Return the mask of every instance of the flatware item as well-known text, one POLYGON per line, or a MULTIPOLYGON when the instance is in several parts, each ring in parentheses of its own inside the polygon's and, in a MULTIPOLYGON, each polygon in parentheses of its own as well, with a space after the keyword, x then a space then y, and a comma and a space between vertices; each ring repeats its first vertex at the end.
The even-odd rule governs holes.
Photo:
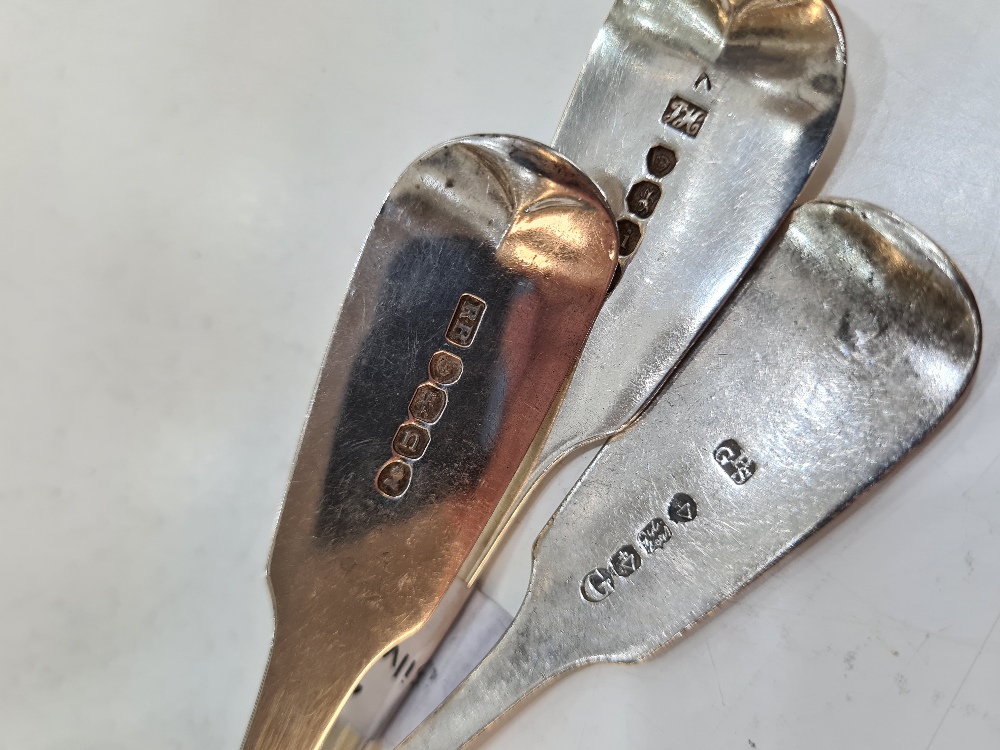
POLYGON ((543 145, 512 137, 486 136, 456 140, 424 155, 405 171, 377 217, 351 282, 314 399, 275 536, 268 572, 277 616, 272 654, 244 744, 246 750, 312 750, 321 747, 334 719, 367 668, 387 650, 421 626, 444 595, 523 458, 577 358, 608 288, 617 260, 615 221, 598 189, 581 171, 543 145))
POLYGON ((975 370, 981 347, 980 319, 970 289, 945 254, 920 232, 891 214, 865 203, 827 200, 808 204, 798 210, 653 405, 631 429, 608 442, 536 540, 530 590, 510 628, 476 670, 401 747, 407 750, 447 750, 464 746, 511 707, 558 675, 592 662, 637 662, 674 640, 822 526, 899 461, 937 425, 962 395, 975 370))
MULTIPOLYGON (((620 276, 595 324, 558 412, 555 406, 528 456, 461 570, 451 601, 460 604, 464 584, 472 586, 538 480, 569 452, 623 430, 645 406, 719 308, 790 209, 823 152, 835 124, 845 86, 846 52, 842 29, 832 5, 821 0, 618 0, 598 35, 558 128, 553 147, 575 162, 602 187, 616 213, 620 235, 620 276)), ((354 697, 341 732, 357 743, 373 737, 404 695, 419 667, 399 679, 389 661, 377 665, 368 689, 354 697)), ((437 616, 433 630, 419 633, 398 648, 415 664, 424 665, 459 609, 437 616)))
POLYGON ((823 0, 618 0, 599 34, 558 128, 552 147, 578 165, 603 189, 619 219, 621 277, 596 321, 564 397, 530 455, 533 465, 519 484, 511 486, 462 571, 463 580, 474 581, 530 491, 547 470, 573 450, 620 432, 639 414, 714 315, 788 213, 825 149, 839 112, 846 75, 846 48, 841 24, 831 5, 823 0))

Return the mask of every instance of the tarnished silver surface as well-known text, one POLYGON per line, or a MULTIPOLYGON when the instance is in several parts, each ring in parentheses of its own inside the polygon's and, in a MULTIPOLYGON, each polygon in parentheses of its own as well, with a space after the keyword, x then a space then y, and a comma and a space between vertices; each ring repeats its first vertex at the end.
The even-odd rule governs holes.
POLYGON ((530 475, 510 489, 461 574, 469 583, 474 580, 531 487, 557 460, 578 446, 615 434, 635 418, 706 325, 785 216, 815 166, 831 134, 841 104, 847 57, 842 30, 833 8, 822 0, 618 0, 598 36, 552 144, 601 185, 619 219, 624 249, 622 277, 599 315, 568 389, 530 475), (629 238, 639 230, 642 239, 633 250, 629 238))
POLYGON ((981 342, 979 315, 970 291, 950 261, 930 240, 891 214, 864 203, 825 200, 801 207, 659 398, 632 428, 606 445, 535 543, 531 586, 517 618, 498 645, 457 691, 402 745, 406 750, 459 748, 527 694, 563 672, 594 661, 635 662, 671 641, 779 559, 885 473, 941 420, 966 388, 977 363, 981 342))
POLYGON ((481 136, 454 141, 423 156, 406 170, 389 196, 372 229, 348 291, 305 430, 276 535, 268 572, 276 608, 276 632, 271 658, 244 747, 248 750, 312 750, 321 746, 333 720, 365 670, 389 648, 419 627, 444 595, 528 449, 577 358, 616 267, 615 221, 599 191, 584 174, 545 146, 517 138, 481 136))

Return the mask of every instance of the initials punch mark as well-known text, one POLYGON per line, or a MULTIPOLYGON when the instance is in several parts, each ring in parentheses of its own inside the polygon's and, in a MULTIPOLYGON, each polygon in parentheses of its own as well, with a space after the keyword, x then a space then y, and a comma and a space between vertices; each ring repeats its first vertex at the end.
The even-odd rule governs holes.
POLYGON ((463 294, 459 302, 448 329, 446 339, 451 343, 459 347, 468 348, 472 344, 483 318, 487 306, 485 301, 471 294, 463 294))
POLYGON ((705 122, 708 112, 694 104, 678 96, 674 96, 670 101, 662 117, 662 122, 685 135, 694 138, 698 136, 705 122))
POLYGON ((743 449, 737 441, 731 439, 725 441, 718 446, 713 453, 713 457, 718 464, 729 476, 736 485, 744 485, 756 473, 757 465, 750 457, 746 455, 743 449))

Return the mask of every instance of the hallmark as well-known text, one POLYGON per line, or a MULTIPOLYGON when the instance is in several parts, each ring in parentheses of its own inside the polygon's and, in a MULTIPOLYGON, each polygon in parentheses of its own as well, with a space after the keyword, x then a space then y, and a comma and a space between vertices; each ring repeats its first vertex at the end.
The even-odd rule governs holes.
POLYGON ((674 495, 668 508, 668 514, 670 519, 676 523, 688 523, 696 518, 698 513, 697 504, 689 495, 683 493, 679 493, 674 495))
POLYGON ((708 113, 707 111, 676 95, 670 101, 666 110, 661 118, 663 123, 684 134, 693 138, 697 137, 701 131, 708 113))
POLYGON ((662 179, 671 173, 677 165, 678 161, 676 153, 674 150, 662 145, 656 145, 647 153, 647 169, 652 176, 662 179))
POLYGON ((421 459, 430 443, 430 431, 425 427, 408 421, 399 427, 392 441, 392 447, 395 453, 407 459, 416 460, 421 459))
POLYGON ((398 459, 394 459, 385 464, 378 473, 376 480, 376 485, 380 492, 390 498, 397 498, 403 495, 408 488, 412 477, 412 469, 408 463, 398 459))
POLYGON ((610 571, 604 568, 597 568, 589 573, 583 580, 581 587, 581 591, 584 598, 589 602, 596 603, 606 599, 615 589, 614 577, 610 571))
MULTIPOLYGON (((431 442, 431 434, 429 428, 440 421, 448 405, 448 392, 445 387, 453 385, 461 379, 464 371, 464 363, 459 355, 443 350, 437 350, 427 363, 429 380, 416 387, 408 406, 409 419, 398 427, 391 444, 394 457, 380 468, 375 481, 376 489, 387 498, 398 499, 407 491, 412 481, 413 463, 423 458, 431 442)), ((487 303, 473 294, 465 293, 460 298, 445 335, 447 342, 463 348, 471 346, 481 324, 487 303)))
POLYGON ((651 554, 662 549, 671 538, 671 533, 664 520, 660 518, 654 518, 641 530, 637 536, 638 541, 647 554, 651 554))
POLYGON ((447 405, 447 392, 431 383, 423 383, 415 390, 409 405, 410 416, 415 420, 425 424, 432 425, 439 421, 447 405))
POLYGON ((474 295, 466 293, 460 299, 446 334, 446 338, 450 343, 463 348, 468 348, 472 344, 483 318, 487 306, 485 301, 474 295))
POLYGON ((718 464, 729 476, 736 485, 743 485, 754 475, 757 469, 757 465, 750 457, 746 455, 743 449, 737 441, 732 439, 722 442, 713 453, 713 457, 718 464))
POLYGON ((630 219, 622 219, 617 222, 619 237, 619 255, 623 257, 627 257, 633 254, 641 241, 642 235, 642 231, 639 225, 630 219))
POLYGON ((662 193, 660 186, 653 182, 643 180, 637 183, 631 188, 626 200, 626 205, 631 213, 641 219, 647 219, 652 216, 661 197, 662 193))
POLYGON ((642 563, 642 559, 637 549, 633 545, 629 544, 622 547, 610 558, 613 571, 623 578, 628 578, 634 573, 638 571, 642 563))
MULTIPOLYGON (((642 567, 644 559, 643 552, 648 559, 665 548, 672 537, 671 529, 663 518, 655 517, 634 535, 638 545, 629 543, 622 546, 610 556, 606 567, 598 567, 586 574, 581 582, 581 594, 587 602, 598 603, 608 598, 616 589, 616 579, 625 580, 638 573, 642 567)), ((696 518, 698 514, 696 501, 690 496, 684 493, 676 493, 667 505, 667 514, 671 521, 678 524, 688 523, 696 518)))
POLYGON ((429 363, 429 374, 431 379, 439 385, 452 385, 460 379, 464 370, 463 361, 457 356, 445 351, 436 351, 429 363))

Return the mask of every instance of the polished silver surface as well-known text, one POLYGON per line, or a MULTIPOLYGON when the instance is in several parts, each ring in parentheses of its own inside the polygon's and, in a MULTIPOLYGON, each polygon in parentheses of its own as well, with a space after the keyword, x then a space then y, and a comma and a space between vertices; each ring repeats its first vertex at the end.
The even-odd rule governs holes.
MULTIPOLYGON (((718 308, 790 208, 823 151, 839 112, 846 71, 845 40, 834 10, 821 0, 760 0, 730 3, 723 0, 618 0, 600 31, 560 123, 554 144, 601 185, 623 225, 621 276, 596 323, 554 423, 543 431, 459 574, 470 585, 479 575, 532 488, 549 468, 573 448, 608 436, 626 426, 645 405, 718 308)), ((388 713, 406 689, 399 683, 387 694, 365 691, 352 698, 353 717, 388 713)), ((440 636, 421 633, 399 648, 403 654, 427 656, 440 636)), ((342 728, 343 735, 370 737, 360 720, 342 728)))
POLYGON ((277 613, 272 654, 244 747, 248 750, 312 750, 321 746, 336 716, 366 669, 388 649, 422 625, 445 593, 519 465, 573 365, 602 302, 616 265, 615 221, 598 189, 584 174, 545 146, 513 137, 484 136, 454 141, 424 155, 406 170, 390 194, 373 227, 353 277, 318 386, 275 537, 268 573, 277 613))
POLYGON ((981 346, 980 320, 970 290, 944 253, 915 229, 881 209, 855 202, 823 200, 800 208, 651 408, 632 428, 605 446, 536 541, 531 585, 517 618, 495 649, 435 714, 401 746, 407 750, 459 748, 525 696, 559 674, 591 662, 636 662, 673 640, 792 549, 877 480, 938 424, 964 391, 975 369, 981 346))
MULTIPOLYGON (((583 168, 603 188, 623 226, 620 279, 599 316, 555 420, 540 436, 459 574, 470 585, 476 579, 533 486, 558 459, 580 445, 607 437, 626 426, 648 401, 722 303, 791 206, 825 148, 839 111, 845 81, 846 53, 841 25, 829 4, 819 0, 644 0, 618 0, 598 35, 559 126, 553 146, 583 168)), ((356 696, 343 735, 371 737, 361 716, 386 715, 407 687, 397 682, 388 694, 364 691, 356 696)), ((403 654, 428 656, 440 635, 419 634, 399 648, 403 654)))
POLYGON ((461 574, 472 583, 532 487, 553 464, 575 448, 619 432, 637 416, 718 309, 790 209, 826 146, 839 110, 845 82, 846 54, 842 30, 832 6, 821 0, 618 0, 599 34, 568 105, 553 145, 600 184, 619 220, 623 249, 621 278, 598 318, 561 406, 542 445, 540 439, 534 469, 505 496, 461 574))
MULTIPOLYGON (((554 146, 593 176, 607 194, 618 218, 639 228, 641 240, 623 233, 622 276, 595 325, 553 425, 542 433, 459 575, 468 584, 475 580, 523 501, 545 471, 573 447, 612 435, 634 418, 701 331, 790 208, 823 151, 834 124, 843 94, 846 58, 843 35, 835 12, 822 0, 759 0, 730 3, 723 0, 618 0, 599 33, 560 123, 554 146)), ((389 712, 405 689, 399 684, 387 694, 369 690, 356 695, 343 734, 369 736, 354 717, 389 712)), ((400 648, 405 654, 427 654, 441 635, 420 634, 400 648)))

